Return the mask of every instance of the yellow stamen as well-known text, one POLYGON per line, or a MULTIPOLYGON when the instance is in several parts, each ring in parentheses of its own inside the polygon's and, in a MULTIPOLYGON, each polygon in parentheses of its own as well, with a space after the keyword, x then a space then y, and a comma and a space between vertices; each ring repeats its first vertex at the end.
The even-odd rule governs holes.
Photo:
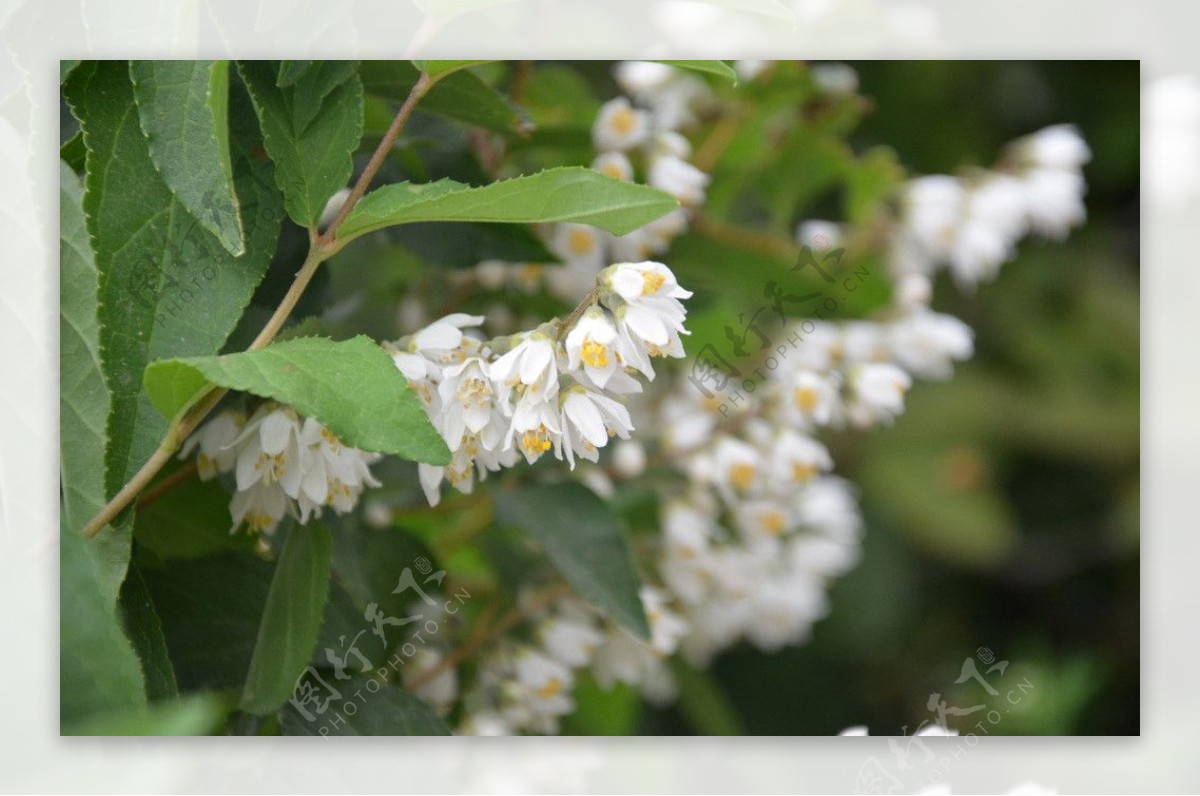
POLYGON ((575 254, 585 254, 590 252, 593 248, 594 239, 591 233, 584 229, 575 228, 571 230, 568 236, 568 247, 571 252, 575 254))
POLYGON ((643 289, 642 294, 647 296, 655 293, 661 288, 665 281, 665 276, 659 273, 651 271, 643 272, 643 289))
POLYGON ((607 366, 608 362, 608 351, 606 345, 587 339, 583 344, 581 348, 581 359, 589 366, 595 368, 602 368, 607 366))
POLYGON ((812 478, 817 473, 817 466, 805 463, 793 463, 792 470, 793 480, 797 482, 804 482, 812 478))
POLYGON ((618 108, 611 117, 611 124, 613 129, 622 136, 626 136, 632 133, 636 123, 636 117, 632 109, 628 108, 618 108))
POLYGON ((734 464, 730 471, 730 480, 733 485, 740 490, 747 490, 751 485, 756 475, 755 467, 751 464, 745 463, 734 464))
POLYGON ((763 516, 762 521, 765 529, 770 536, 779 536, 782 532, 785 526, 785 518, 779 511, 772 511, 763 516))
POLYGON ((564 685, 560 679, 552 677, 536 691, 538 697, 542 699, 550 699, 562 692, 564 685))
POLYGON ((818 393, 814 388, 808 387, 801 387, 794 391, 793 398, 796 406, 804 412, 811 413, 816 409, 819 399, 818 393))

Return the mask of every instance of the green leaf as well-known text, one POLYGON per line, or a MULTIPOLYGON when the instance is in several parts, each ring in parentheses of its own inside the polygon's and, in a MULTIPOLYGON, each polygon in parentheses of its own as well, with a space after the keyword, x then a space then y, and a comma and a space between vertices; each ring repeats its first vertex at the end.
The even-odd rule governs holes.
POLYGON ((211 734, 218 728, 224 709, 223 699, 214 694, 197 694, 181 700, 155 704, 144 710, 131 710, 109 713, 63 730, 62 735, 129 736, 190 736, 211 734))
POLYGON ((358 145, 363 129, 363 87, 351 62, 322 62, 303 71, 292 85, 276 85, 280 67, 265 61, 238 62, 239 71, 248 86, 263 130, 266 149, 276 166, 276 179, 284 194, 288 215, 300 226, 315 227, 329 198, 347 184, 352 172, 351 156, 358 145))
POLYGON ((385 351, 368 338, 360 336, 340 343, 322 338, 301 338, 279 343, 260 350, 227 355, 157 361, 147 367, 144 380, 154 406, 165 416, 174 416, 209 384, 245 391, 293 406, 299 413, 317 418, 347 445, 432 464, 448 464, 451 452, 427 418, 422 405, 385 351))
POLYGON ((412 64, 418 69, 434 78, 442 77, 466 68, 477 65, 492 62, 488 60, 413 60, 412 64))
POLYGON ((658 60, 657 62, 678 68, 705 74, 715 75, 736 84, 737 80, 737 74, 726 62, 719 60, 658 60))
POLYGON ((713 736, 738 736, 745 734, 733 705, 711 674, 696 669, 680 661, 672 667, 679 690, 678 709, 698 733, 713 736))
MULTIPOLYGON (((512 103, 469 70, 449 74, 437 82, 419 104, 419 109, 497 132, 511 133, 524 131, 529 123, 512 103)), ((367 94, 397 102, 404 102, 421 74, 407 61, 366 61, 361 66, 360 75, 367 94)))
POLYGON ((74 135, 60 146, 60 159, 65 162, 70 169, 77 173, 83 172, 85 166, 86 152, 81 131, 77 131, 74 135))
POLYGON ((579 673, 572 695, 576 708, 568 715, 563 717, 561 736, 626 736, 635 735, 644 700, 635 688, 619 681, 606 688, 598 685, 593 677, 585 671, 579 673))
POLYGON ((76 532, 64 527, 61 534, 60 570, 60 726, 66 733, 66 728, 98 714, 115 711, 138 710, 144 707, 146 700, 141 666, 129 640, 123 632, 115 604, 108 595, 87 548, 91 543, 76 532))
POLYGON ((174 558, 198 558, 229 550, 249 553, 254 547, 254 538, 248 534, 230 534, 232 522, 228 507, 231 495, 217 480, 205 482, 193 476, 138 510, 132 532, 142 555, 152 555, 162 560, 174 558))
POLYGON ((498 223, 528 223, 567 221, 594 225, 618 235, 627 233, 666 214, 679 205, 673 197, 652 188, 611 178, 587 168, 563 167, 493 183, 482 187, 472 187, 449 180, 425 184, 400 183, 382 187, 366 195, 346 218, 339 230, 339 239, 346 240, 388 226, 419 221, 468 221, 498 223))
POLYGON ((70 60, 64 59, 60 61, 60 84, 64 83, 75 69, 80 65, 81 61, 79 60, 70 60))
POLYGON ((245 681, 255 646, 273 571, 271 564, 244 553, 223 553, 218 555, 189 560, 171 560, 161 567, 145 566, 141 571, 161 624, 180 693, 203 690, 241 688, 245 681))
POLYGON ((280 87, 289 87, 295 85, 304 75, 309 70, 318 62, 313 60, 281 60, 279 66, 276 83, 280 87))
MULTIPOLYGON (((106 504, 104 477, 105 423, 109 411, 110 397, 100 366, 97 309, 97 273, 83 217, 83 190, 78 177, 66 165, 60 165, 60 427, 62 522, 64 533, 77 536, 89 519, 106 504)), ((106 607, 113 607, 130 559, 130 524, 124 521, 92 541, 84 548, 106 607)))
POLYGON ((218 350, 233 328, 266 270, 275 247, 282 215, 280 198, 272 183, 270 163, 253 156, 260 140, 244 91, 233 91, 231 148, 237 194, 241 197, 247 251, 236 259, 189 214, 164 183, 153 164, 140 126, 127 66, 116 62, 86 62, 74 71, 64 91, 74 113, 80 119, 88 152, 84 204, 99 277, 100 356, 112 400, 106 427, 108 438, 105 472, 106 493, 113 495, 155 450, 167 425, 146 399, 140 380, 147 362, 160 358, 209 354, 218 350))
POLYGON ((152 701, 176 698, 178 689, 161 625, 147 587, 138 567, 132 566, 121 590, 120 605, 124 628, 140 660, 145 679, 146 695, 152 701))
MULTIPOLYGON (((291 703, 284 707, 281 717, 281 727, 283 735, 304 736, 326 735, 333 736, 442 736, 451 734, 450 730, 427 703, 395 687, 384 684, 380 687, 378 679, 358 678, 343 681, 328 679, 340 696, 331 699, 325 714, 310 713, 312 720, 303 717, 291 703), (341 711, 339 707, 352 701, 356 706, 355 712, 341 711), (372 692, 371 682, 377 683, 372 692)), ((323 699, 331 692, 323 691, 323 699)))
POLYGON ((649 629, 639 594, 640 583, 634 567, 629 546, 615 516, 606 503, 581 484, 572 481, 554 484, 545 484, 501 492, 496 495, 496 511, 500 523, 520 528, 538 542, 565 579, 578 593, 643 639, 649 639, 649 629))
POLYGON ((241 710, 258 715, 269 713, 284 703, 293 692, 296 682, 307 666, 317 642, 329 588, 332 542, 329 530, 321 523, 312 523, 304 527, 294 526, 288 532, 272 580, 240 704, 241 710))
POLYGON ((151 158, 167 186, 193 217, 219 240, 226 250, 236 256, 244 252, 245 246, 239 207, 234 191, 228 124, 229 61, 130 61, 130 71, 141 127, 148 142, 151 158))

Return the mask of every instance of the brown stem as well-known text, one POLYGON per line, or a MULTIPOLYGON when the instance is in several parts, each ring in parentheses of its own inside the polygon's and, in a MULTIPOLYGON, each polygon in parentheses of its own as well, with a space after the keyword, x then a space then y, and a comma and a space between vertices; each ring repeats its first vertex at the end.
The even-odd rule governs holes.
POLYGON ((397 138, 420 99, 426 94, 437 80, 422 72, 380 143, 377 147, 338 213, 317 242, 320 246, 328 246, 333 243, 338 228, 365 193, 375 175, 381 167, 397 138))
MULTIPOLYGON (((272 341, 290 315, 320 264, 337 250, 335 234, 338 227, 364 194, 419 100, 427 93, 436 80, 422 73, 368 163, 334 220, 322 235, 315 237, 310 229, 310 251, 287 293, 248 350, 260 350, 272 341)), ((82 531, 85 537, 92 538, 115 519, 148 485, 181 445, 228 392, 227 388, 212 388, 189 410, 172 420, 161 443, 154 453, 110 501, 88 522, 82 531)))
POLYGON ((558 329, 559 335, 573 327, 587 310, 596 303, 599 298, 600 292, 600 287, 594 287, 582 298, 578 304, 566 318, 558 323, 558 329))
POLYGON ((442 658, 436 665, 416 676, 406 686, 409 691, 416 691, 447 670, 457 666, 480 650, 502 637, 528 617, 539 612, 571 591, 566 583, 560 583, 549 589, 537 599, 529 601, 525 606, 512 609, 494 624, 484 630, 485 626, 482 620, 465 643, 442 658))
POLYGON ((136 507, 141 510, 171 490, 194 477, 198 471, 195 460, 190 460, 175 471, 146 490, 137 500, 136 507))

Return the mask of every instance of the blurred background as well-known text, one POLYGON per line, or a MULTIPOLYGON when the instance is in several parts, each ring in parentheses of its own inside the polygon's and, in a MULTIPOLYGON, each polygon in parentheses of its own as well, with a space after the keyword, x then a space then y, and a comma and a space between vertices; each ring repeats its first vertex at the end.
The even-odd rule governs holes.
MULTIPOLYGON (((933 692, 954 708, 994 707, 1016 683, 1028 683, 999 722, 988 722, 984 710, 948 720, 964 733, 980 720, 992 735, 1139 734, 1139 67, 1137 62, 874 62, 856 63, 860 92, 871 104, 849 139, 856 152, 885 143, 913 173, 954 173, 960 166, 993 164, 1004 143, 1049 124, 1077 124, 1094 154, 1086 168, 1088 221, 1063 243, 1026 240, 995 281, 966 296, 942 273, 932 307, 964 319, 975 331, 976 355, 947 382, 919 382, 909 394, 908 407, 892 429, 838 435, 830 443, 839 472, 859 485, 866 524, 863 561, 831 588, 831 609, 808 645, 769 656, 745 646, 720 657, 713 669, 734 722, 748 734, 830 734, 863 723, 875 734, 900 734, 936 717, 926 706, 933 692), (967 657, 1001 697, 989 697, 974 678, 957 685, 967 657), (1006 671, 988 674, 988 657, 1010 661, 1006 671)), ((641 730, 652 733, 695 732, 684 710, 646 713, 641 730)))

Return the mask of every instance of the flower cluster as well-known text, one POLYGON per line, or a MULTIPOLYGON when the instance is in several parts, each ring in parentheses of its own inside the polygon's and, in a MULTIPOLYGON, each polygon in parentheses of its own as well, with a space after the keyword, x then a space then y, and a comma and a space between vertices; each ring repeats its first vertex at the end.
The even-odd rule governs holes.
POLYGON ((478 263, 472 275, 484 288, 497 289, 509 285, 531 292, 543 286, 552 294, 569 301, 576 301, 590 289, 598 273, 607 263, 650 259, 666 251, 672 241, 687 230, 691 213, 704 203, 709 176, 690 162, 692 147, 680 131, 696 122, 698 115, 715 100, 710 89, 700 78, 664 64, 651 62, 622 62, 616 67, 615 78, 625 94, 602 105, 592 126, 592 139, 596 152, 591 168, 613 178, 629 181, 638 179, 677 198, 681 207, 625 235, 616 236, 583 224, 563 223, 545 225, 540 229, 548 250, 561 260, 561 264, 513 263, 491 260, 478 263))
POLYGON ((231 410, 220 413, 190 437, 181 448, 180 459, 195 454, 199 477, 207 481, 223 473, 235 472, 236 490, 230 504, 234 532, 244 524, 253 532, 272 533, 286 513, 304 523, 328 506, 341 515, 353 509, 365 486, 379 486, 368 468, 381 457, 346 445, 313 417, 302 418, 292 409, 269 401, 258 408, 247 422, 243 414, 231 410))
POLYGON ((960 285, 971 286, 994 277, 1001 264, 1012 257, 1016 242, 1031 231, 1059 240, 1085 219, 1083 166, 1090 158, 1090 150, 1073 127, 1059 124, 1012 143, 999 169, 977 170, 960 177, 935 175, 911 179, 904 190, 901 228, 892 240, 891 267, 898 273, 930 274, 938 267, 946 265, 960 285))
POLYGON ((532 612, 532 638, 529 642, 504 641, 482 660, 472 689, 464 696, 465 713, 458 733, 470 735, 505 735, 520 731, 548 734, 557 733, 560 718, 574 712, 573 690, 577 673, 586 669, 601 687, 608 688, 619 682, 640 688, 646 699, 659 704, 671 701, 677 692, 674 679, 664 660, 675 653, 688 625, 666 606, 667 595, 658 589, 643 588, 641 597, 651 632, 650 642, 643 642, 627 630, 603 618, 583 602, 570 598, 557 601, 552 608, 532 612))
POLYGON ((628 438, 633 426, 628 410, 617 397, 643 390, 633 373, 654 379, 653 357, 683 357, 682 341, 686 312, 680 300, 692 295, 678 284, 670 269, 659 262, 611 264, 595 277, 591 297, 567 323, 550 322, 535 329, 486 342, 468 334, 483 322, 483 316, 452 314, 389 346, 397 368, 405 375, 454 458, 448 466, 419 465, 420 480, 430 504, 437 504, 443 479, 462 492, 471 492, 476 478, 513 465, 522 458, 531 464, 549 452, 574 468, 576 457, 595 462, 611 437, 628 438))

